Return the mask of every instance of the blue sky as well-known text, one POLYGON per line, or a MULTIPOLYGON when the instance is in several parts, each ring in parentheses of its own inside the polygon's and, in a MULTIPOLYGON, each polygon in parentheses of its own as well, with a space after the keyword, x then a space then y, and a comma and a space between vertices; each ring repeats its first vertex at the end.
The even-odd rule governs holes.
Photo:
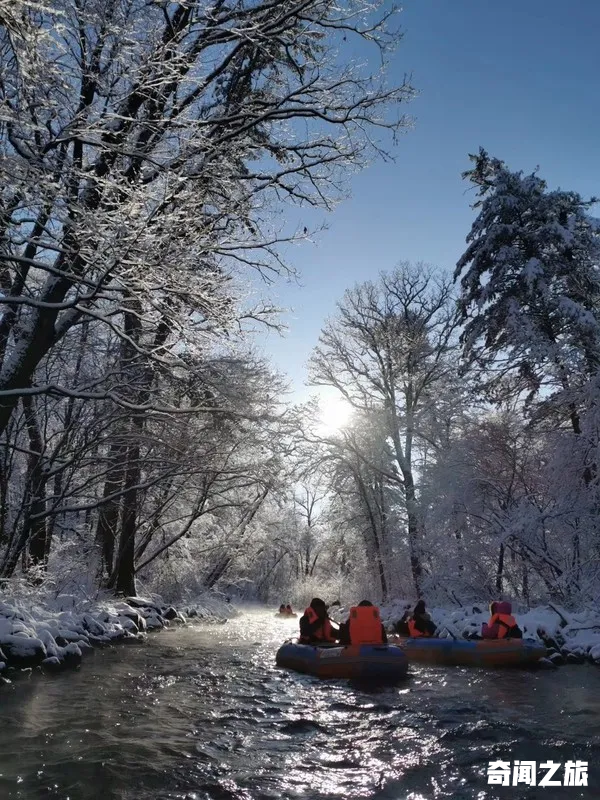
POLYGON ((352 199, 343 202, 327 220, 329 230, 319 235, 316 245, 307 244, 293 251, 293 264, 301 273, 301 285, 279 282, 270 293, 277 303, 293 310, 284 317, 289 329, 284 339, 270 333, 264 341, 264 350, 276 367, 287 374, 293 386, 295 399, 303 399, 314 390, 303 387, 307 377, 305 366, 326 318, 333 313, 345 289, 393 267, 399 260, 424 261, 450 271, 461 254, 474 216, 470 204, 474 199, 460 175, 468 166, 468 154, 482 146, 513 168, 531 171, 537 166, 549 185, 577 190, 585 196, 599 194, 600 142, 600 0, 410 0, 406 0, 401 18, 405 36, 394 57, 390 81, 400 81, 405 73, 412 73, 412 81, 420 96, 404 109, 415 117, 415 127, 398 140, 394 164, 375 164, 351 180, 352 199))

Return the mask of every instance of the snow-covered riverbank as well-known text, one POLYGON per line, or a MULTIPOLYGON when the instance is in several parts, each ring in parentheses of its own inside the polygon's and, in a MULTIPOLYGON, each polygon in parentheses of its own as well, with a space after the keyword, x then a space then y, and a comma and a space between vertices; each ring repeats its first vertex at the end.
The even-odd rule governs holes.
MULTIPOLYGON (((207 593, 195 601, 176 608, 167 604, 158 596, 118 600, 108 596, 90 602, 70 595, 60 595, 56 598, 24 598, 0 600, 0 677, 9 674, 11 670, 31 668, 58 669, 79 664, 85 651, 94 647, 142 637, 148 632, 195 619, 216 623, 225 621, 238 613, 232 604, 215 594, 207 593)), ((591 662, 600 665, 600 612, 589 610, 571 612, 554 604, 514 613, 525 637, 543 641, 549 649, 549 658, 554 664, 591 662)), ((458 609, 435 607, 428 609, 441 637, 467 638, 481 631, 481 626, 490 616, 483 606, 466 606, 458 609)), ((397 600, 381 607, 382 620, 388 630, 415 604, 407 600, 397 600)), ((347 609, 336 607, 330 609, 339 620, 347 618, 347 609)))
POLYGON ((187 619, 200 619, 204 621, 222 622, 236 614, 234 607, 217 595, 206 594, 194 602, 177 609, 164 603, 160 597, 115 599, 108 597, 90 602, 68 595, 43 600, 7 599, 0 602, 0 676, 5 676, 12 669, 25 669, 40 666, 47 669, 58 669, 79 664, 85 651, 119 641, 143 637, 148 630, 159 629, 175 624, 184 624, 187 619))

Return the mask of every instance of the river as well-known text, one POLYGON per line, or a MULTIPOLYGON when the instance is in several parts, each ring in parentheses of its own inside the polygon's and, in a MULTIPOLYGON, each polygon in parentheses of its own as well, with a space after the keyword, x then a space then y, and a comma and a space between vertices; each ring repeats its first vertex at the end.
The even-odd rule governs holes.
POLYGON ((31 677, 0 688, 0 800, 244 800, 366 798, 397 800, 528 798, 600 798, 600 669, 589 666, 572 666, 549 672, 411 667, 412 676, 398 687, 365 688, 342 681, 324 682, 277 668, 273 661, 278 644, 294 632, 298 621, 278 619, 271 613, 253 611, 219 626, 192 625, 151 635, 144 644, 119 645, 89 654, 79 671, 31 677), (561 762, 581 760, 589 762, 589 788, 488 787, 486 765, 497 758, 561 762))

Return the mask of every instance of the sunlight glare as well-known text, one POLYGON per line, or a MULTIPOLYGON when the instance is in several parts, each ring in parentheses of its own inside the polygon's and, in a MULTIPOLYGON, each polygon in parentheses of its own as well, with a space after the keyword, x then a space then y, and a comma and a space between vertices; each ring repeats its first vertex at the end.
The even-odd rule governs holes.
POLYGON ((352 413, 352 408, 346 400, 338 396, 322 396, 319 400, 320 410, 319 431, 326 435, 336 433, 348 423, 352 413))

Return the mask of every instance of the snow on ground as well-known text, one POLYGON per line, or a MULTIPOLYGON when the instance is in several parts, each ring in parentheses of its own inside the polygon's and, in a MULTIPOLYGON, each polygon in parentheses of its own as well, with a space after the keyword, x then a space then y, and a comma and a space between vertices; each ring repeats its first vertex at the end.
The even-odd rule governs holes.
MULTIPOLYGON (((587 660, 600 665, 600 611, 589 609, 574 613, 556 605, 541 606, 522 612, 513 606, 513 614, 525 637, 544 642, 549 650, 549 656, 553 663, 581 663, 587 660)), ((438 635, 443 638, 467 638, 472 635, 481 633, 482 624, 489 621, 489 610, 483 604, 450 609, 437 607, 427 609, 438 629, 438 635)), ((386 629, 391 630, 407 610, 413 610, 415 600, 398 599, 382 606, 381 615, 386 629)), ((337 608, 329 611, 338 620, 347 619, 349 609, 337 608)))
POLYGON ((223 621, 236 614, 234 608, 219 595, 208 593, 179 610, 167 605, 156 595, 118 600, 109 596, 90 601, 70 595, 59 595, 53 598, 32 595, 28 597, 0 600, 0 674, 12 668, 23 669, 40 666, 50 669, 79 665, 84 651, 120 640, 143 637, 147 630, 163 628, 171 624, 185 623, 187 618, 216 622, 223 621))

